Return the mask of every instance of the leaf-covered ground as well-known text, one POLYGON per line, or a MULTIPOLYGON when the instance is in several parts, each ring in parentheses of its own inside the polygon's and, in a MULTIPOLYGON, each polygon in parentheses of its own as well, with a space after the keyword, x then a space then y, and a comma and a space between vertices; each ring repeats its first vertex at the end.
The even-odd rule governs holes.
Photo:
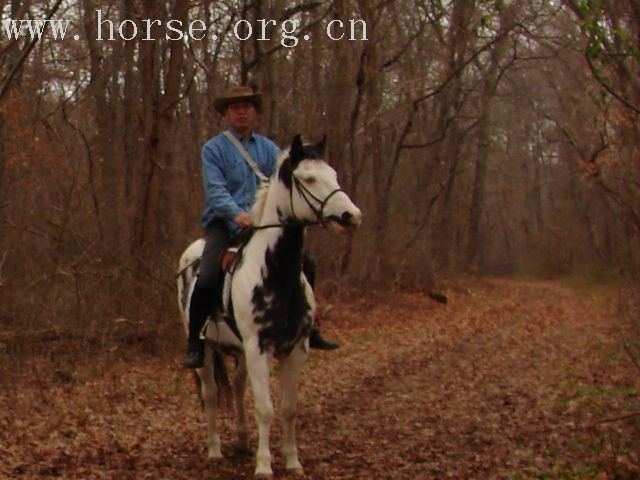
MULTIPOLYGON (((395 294, 376 300, 361 298, 336 303, 324 327, 325 335, 339 340, 344 346, 336 352, 313 352, 301 387, 299 448, 308 479, 567 478, 639 478, 640 430, 640 373, 622 344, 632 349, 634 309, 621 311, 621 294, 612 291, 570 288, 558 282, 466 279, 448 291, 449 305, 437 303, 420 293, 395 294)), ((216 463, 206 462, 206 431, 191 375, 180 367, 183 340, 181 328, 176 319, 175 347, 148 352, 134 341, 108 351, 86 342, 74 347, 73 340, 42 340, 33 356, 3 356, 4 383, 0 395, 0 478, 159 479, 236 479, 253 477, 253 458, 234 451, 233 413, 224 412, 220 420, 225 459, 216 463), (8 374, 12 361, 19 362, 20 379, 8 374)), ((275 478, 286 478, 279 453, 274 449, 275 478)), ((274 448, 279 443, 280 432, 277 424, 272 435, 274 448)), ((252 421, 252 442, 255 446, 255 426, 252 421)))

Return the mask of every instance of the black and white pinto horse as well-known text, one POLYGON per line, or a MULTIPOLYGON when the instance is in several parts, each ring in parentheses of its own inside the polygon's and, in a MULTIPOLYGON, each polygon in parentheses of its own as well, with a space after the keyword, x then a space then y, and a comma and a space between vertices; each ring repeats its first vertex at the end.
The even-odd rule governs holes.
MULTIPOLYGON (((259 190, 252 212, 254 225, 252 233, 230 280, 230 303, 226 312, 220 311, 207 327, 205 366, 197 371, 208 421, 208 458, 221 459, 220 439, 216 427, 218 388, 214 379, 214 371, 219 371, 222 353, 236 357, 236 367, 233 377, 233 391, 240 448, 248 450, 248 430, 243 397, 248 373, 253 394, 258 434, 255 475, 264 478, 272 475, 269 435, 274 413, 269 386, 270 360, 275 357, 279 362, 283 432, 282 452, 287 470, 299 474, 303 473, 296 446, 295 427, 298 382, 308 353, 308 336, 314 321, 315 302, 313 292, 302 272, 302 259, 306 226, 315 224, 330 225, 340 233, 361 223, 361 212, 338 184, 335 170, 323 160, 324 140, 317 145, 304 145, 296 135, 288 152, 283 153, 278 160, 278 169, 268 184, 259 190)), ((197 271, 197 262, 205 245, 201 238, 188 247, 179 261, 178 296, 185 327, 188 321, 189 301, 197 271)))

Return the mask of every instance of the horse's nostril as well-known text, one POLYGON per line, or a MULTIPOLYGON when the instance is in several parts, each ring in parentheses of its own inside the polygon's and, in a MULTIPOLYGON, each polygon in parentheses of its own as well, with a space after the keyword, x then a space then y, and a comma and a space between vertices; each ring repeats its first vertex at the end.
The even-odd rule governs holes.
POLYGON ((352 219, 353 215, 349 212, 344 212, 341 217, 341 220, 345 222, 349 222, 352 219))

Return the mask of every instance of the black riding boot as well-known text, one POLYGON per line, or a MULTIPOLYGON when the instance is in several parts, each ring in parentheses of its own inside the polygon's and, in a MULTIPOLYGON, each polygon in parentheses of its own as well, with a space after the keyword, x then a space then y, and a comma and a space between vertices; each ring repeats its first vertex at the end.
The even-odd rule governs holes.
POLYGON ((187 357, 184 363, 184 368, 201 368, 204 364, 204 341, 200 339, 200 333, 208 316, 212 313, 215 303, 215 289, 211 288, 201 287, 196 284, 191 298, 189 312, 189 335, 187 357))
POLYGON ((323 350, 333 350, 339 348, 339 344, 329 341, 323 338, 318 328, 317 327, 313 327, 310 333, 309 342, 310 349, 311 348, 323 350))

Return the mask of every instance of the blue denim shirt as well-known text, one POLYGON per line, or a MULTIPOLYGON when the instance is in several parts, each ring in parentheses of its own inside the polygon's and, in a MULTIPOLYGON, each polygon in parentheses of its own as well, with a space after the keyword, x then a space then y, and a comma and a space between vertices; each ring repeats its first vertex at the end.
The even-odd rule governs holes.
MULTIPOLYGON (((233 218, 242 212, 248 212, 253 205, 259 184, 258 178, 233 143, 223 134, 219 134, 204 144, 201 154, 203 178, 205 194, 205 207, 201 219, 202 226, 206 228, 214 219, 219 218, 224 219, 231 233, 235 233, 240 228, 233 222, 233 218)), ((254 160, 264 175, 270 177, 277 169, 277 158, 280 152, 279 148, 270 140, 260 135, 253 133, 249 138, 244 138, 234 130, 229 130, 237 137, 254 160)))

